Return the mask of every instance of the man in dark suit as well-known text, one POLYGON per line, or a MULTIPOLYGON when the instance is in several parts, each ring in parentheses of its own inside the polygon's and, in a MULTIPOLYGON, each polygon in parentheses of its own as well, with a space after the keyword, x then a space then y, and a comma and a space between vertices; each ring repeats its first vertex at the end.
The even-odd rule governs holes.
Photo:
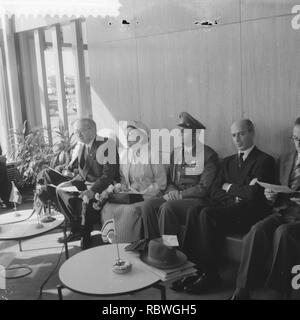
POLYGON ((80 148, 80 144, 79 143, 74 146, 74 148, 72 151, 72 155, 71 159, 63 164, 58 165, 53 169, 49 167, 43 170, 38 174, 36 188, 37 195, 42 202, 47 205, 48 201, 58 206, 56 194, 56 189, 55 187, 64 182, 70 181, 78 172, 78 152, 80 148))
POLYGON ((224 159, 220 171, 211 191, 211 198, 214 202, 214 206, 203 208, 194 208, 188 215, 189 220, 183 250, 192 261, 195 262, 198 268, 198 275, 182 279, 173 284, 174 290, 184 290, 189 293, 194 294, 199 294, 204 293, 208 290, 218 286, 220 280, 218 272, 222 248, 226 234, 234 232, 236 233, 245 232, 255 223, 266 216, 269 212, 267 202, 264 196, 263 189, 255 182, 258 180, 273 183, 275 172, 275 163, 273 158, 267 154, 259 150, 254 144, 254 137, 255 133, 253 124, 249 119, 244 119, 233 123, 231 130, 233 141, 238 151, 238 153, 224 159))
POLYGON ((177 241, 177 237, 180 233, 181 227, 185 225, 187 216, 186 213, 188 209, 196 206, 208 204, 207 197, 218 170, 219 164, 217 153, 211 148, 201 142, 196 143, 196 139, 199 139, 196 133, 196 129, 205 129, 204 125, 190 115, 186 112, 182 112, 179 117, 180 121, 178 125, 181 129, 184 137, 182 145, 182 158, 180 162, 173 151, 171 155, 170 176, 171 182, 162 198, 150 200, 145 202, 142 209, 142 214, 145 236, 148 239, 153 239, 163 235, 167 241, 174 239, 177 241), (200 149, 199 156, 196 160, 188 156, 196 153, 196 146, 200 149))
MULTIPOLYGON (((243 245, 242 256, 236 284, 237 288, 233 294, 232 299, 250 299, 250 290, 265 285, 274 291, 277 297, 281 297, 291 291, 292 267, 297 264, 300 265, 300 194, 279 194, 265 188, 265 195, 273 209, 273 214, 253 226, 250 231, 243 239, 243 245)), ((291 153, 281 156, 278 163, 279 175, 277 183, 290 187, 293 191, 300 191, 300 117, 295 121, 292 138, 295 148, 291 153)))
POLYGON ((84 245, 85 249, 89 243, 89 233, 95 220, 100 219, 99 214, 93 208, 93 201, 96 193, 101 193, 111 184, 113 180, 117 178, 118 172, 118 163, 99 163, 97 156, 97 151, 103 147, 107 140, 96 135, 96 124, 92 119, 84 118, 76 121, 74 125, 74 131, 77 136, 81 146, 78 153, 78 169, 79 173, 72 180, 60 184, 57 188, 57 199, 59 207, 62 212, 70 221, 71 231, 66 241, 72 241, 84 238, 84 245), (85 235, 82 234, 81 225, 82 201, 87 202, 85 224, 84 229, 85 235), (76 186, 80 191, 80 195, 69 192, 63 189, 68 186, 76 186))
POLYGON ((0 197, 4 204, 6 208, 12 208, 13 206, 11 202, 9 200, 11 188, 11 185, 8 179, 7 169, 6 164, 6 157, 2 155, 2 149, 0 145, 0 197))

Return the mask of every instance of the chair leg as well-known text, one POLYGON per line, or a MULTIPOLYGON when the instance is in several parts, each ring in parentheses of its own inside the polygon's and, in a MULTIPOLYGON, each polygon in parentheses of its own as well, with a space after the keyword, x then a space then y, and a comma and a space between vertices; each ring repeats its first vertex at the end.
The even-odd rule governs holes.
POLYGON ((65 251, 65 255, 66 261, 69 257, 68 245, 67 238, 67 228, 66 224, 64 224, 63 229, 64 245, 65 251))
POLYGON ((63 300, 62 290, 63 286, 62 285, 58 285, 57 288, 58 294, 58 298, 59 300, 63 300))

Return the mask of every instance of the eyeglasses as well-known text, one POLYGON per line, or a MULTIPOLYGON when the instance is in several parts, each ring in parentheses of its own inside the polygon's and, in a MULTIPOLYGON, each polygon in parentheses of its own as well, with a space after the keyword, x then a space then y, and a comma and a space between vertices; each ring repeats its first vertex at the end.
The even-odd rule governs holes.
POLYGON ((299 144, 300 140, 300 137, 292 136, 291 138, 294 142, 298 142, 299 144))

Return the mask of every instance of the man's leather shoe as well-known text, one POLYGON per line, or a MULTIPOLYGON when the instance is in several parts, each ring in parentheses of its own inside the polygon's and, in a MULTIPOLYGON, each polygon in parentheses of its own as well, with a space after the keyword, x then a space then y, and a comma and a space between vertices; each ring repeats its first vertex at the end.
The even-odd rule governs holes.
POLYGON ((190 294, 202 294, 207 292, 215 288, 220 284, 221 280, 218 274, 211 274, 203 273, 202 275, 198 276, 198 277, 192 284, 188 285, 184 288, 185 292, 189 293, 190 294))
POLYGON ((1 204, 1 208, 5 209, 8 210, 6 209, 10 209, 14 208, 14 204, 11 202, 5 202, 1 204))
POLYGON ((60 243, 69 242, 77 241, 81 239, 81 235, 79 234, 70 232, 68 236, 67 236, 65 240, 65 237, 62 237, 58 238, 58 242, 60 243))
POLYGON ((170 288, 175 291, 180 292, 184 291, 184 288, 189 285, 196 281, 198 279, 199 275, 193 275, 191 276, 186 276, 172 283, 171 287, 170 288))
POLYGON ((91 246, 91 237, 85 238, 86 237, 82 237, 81 240, 80 246, 82 250, 85 250, 90 248, 91 246))

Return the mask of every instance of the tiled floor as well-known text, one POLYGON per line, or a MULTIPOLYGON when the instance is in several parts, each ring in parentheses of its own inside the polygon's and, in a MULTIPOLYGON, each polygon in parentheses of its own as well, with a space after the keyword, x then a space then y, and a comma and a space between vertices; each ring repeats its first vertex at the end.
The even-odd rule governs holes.
MULTIPOLYGON (((61 231, 55 230, 50 233, 31 239, 22 242, 23 251, 19 252, 18 242, 14 241, 0 241, 0 264, 6 266, 16 264, 26 264, 32 268, 32 273, 24 278, 16 279, 10 279, 6 281, 6 289, 0 289, 0 299, 17 300, 15 299, 34 300, 39 298, 40 288, 46 279, 51 275, 43 290, 42 299, 49 300, 58 299, 57 290, 56 288, 59 283, 58 274, 59 266, 65 261, 64 250, 62 245, 57 242, 58 237, 61 236, 61 231), (58 262, 58 266, 55 270, 55 268, 58 262)), ((168 283, 163 284, 167 287, 167 300, 187 300, 194 299, 199 300, 204 299, 223 300, 228 298, 232 294, 237 267, 233 265, 229 266, 227 265, 221 273, 223 281, 222 285, 215 291, 205 295, 191 295, 184 293, 178 293, 171 290, 168 283)), ((63 293, 64 299, 93 299, 114 300, 118 299, 129 300, 157 300, 161 298, 158 289, 150 288, 134 294, 119 297, 97 298, 77 294, 66 289, 63 289, 63 293)), ((74 242, 69 245, 70 252, 70 256, 80 252, 79 242, 74 242)), ((267 299, 268 295, 266 291, 261 291, 256 294, 256 298, 263 299, 267 299)), ((20 208, 32 208, 32 203, 26 203, 20 208)), ((1 214, 6 212, 0 211, 1 214)))

